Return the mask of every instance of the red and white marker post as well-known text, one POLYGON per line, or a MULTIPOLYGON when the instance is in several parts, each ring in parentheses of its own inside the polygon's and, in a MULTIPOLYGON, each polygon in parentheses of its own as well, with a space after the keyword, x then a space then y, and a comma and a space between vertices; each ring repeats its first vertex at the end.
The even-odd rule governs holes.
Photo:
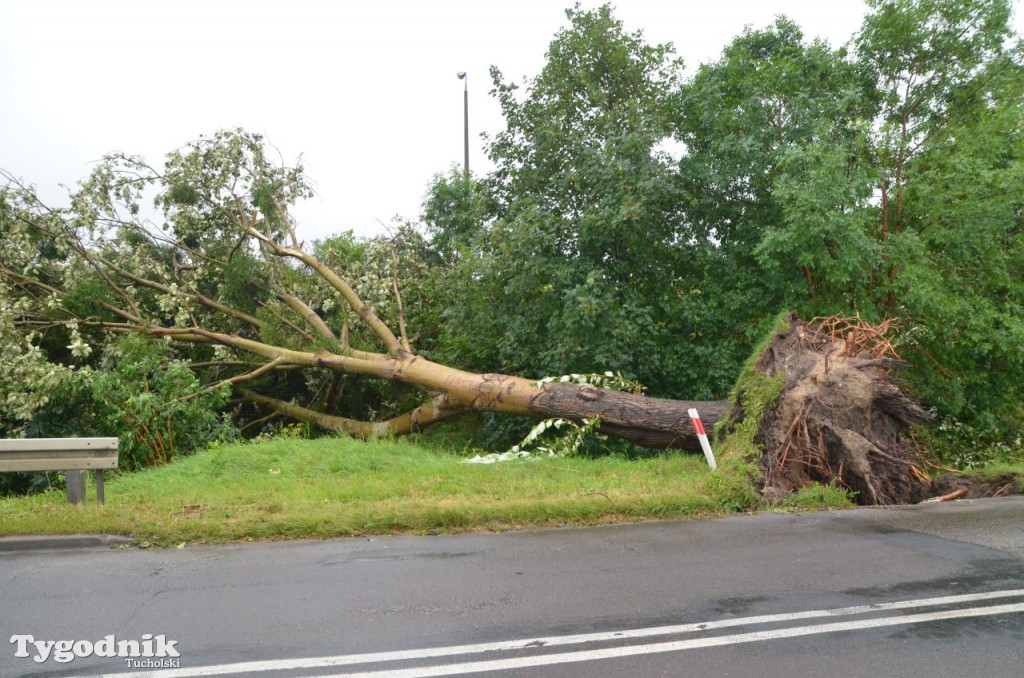
POLYGON ((706 432, 700 419, 698 411, 694 408, 690 408, 688 411, 694 429, 699 440, 706 459, 711 469, 716 471, 717 465, 706 432))

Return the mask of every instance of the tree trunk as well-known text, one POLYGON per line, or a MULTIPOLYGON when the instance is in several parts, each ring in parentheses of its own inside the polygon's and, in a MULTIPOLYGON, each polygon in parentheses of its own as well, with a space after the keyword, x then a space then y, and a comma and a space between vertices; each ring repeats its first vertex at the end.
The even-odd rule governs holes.
POLYGON ((544 384, 539 393, 531 399, 529 414, 546 418, 561 417, 578 421, 582 418, 600 417, 602 433, 625 439, 638 445, 650 448, 676 448, 700 452, 700 444, 693 429, 688 413, 689 408, 697 409, 705 426, 710 429, 720 419, 726 415, 729 405, 729 401, 685 401, 661 399, 585 386, 578 386, 564 383, 544 384))
POLYGON ((480 374, 463 371, 407 354, 403 358, 372 361, 326 352, 317 354, 288 351, 244 341, 244 348, 292 364, 321 367, 411 384, 438 395, 430 402, 409 413, 384 422, 363 422, 327 415, 247 391, 241 392, 244 397, 287 415, 323 427, 363 437, 377 437, 409 433, 468 409, 545 418, 563 418, 579 422, 585 419, 600 418, 601 432, 650 448, 677 448, 699 452, 700 446, 687 413, 690 408, 697 408, 706 427, 710 428, 727 413, 729 401, 683 401, 662 399, 568 383, 541 383, 520 377, 490 373, 480 374))

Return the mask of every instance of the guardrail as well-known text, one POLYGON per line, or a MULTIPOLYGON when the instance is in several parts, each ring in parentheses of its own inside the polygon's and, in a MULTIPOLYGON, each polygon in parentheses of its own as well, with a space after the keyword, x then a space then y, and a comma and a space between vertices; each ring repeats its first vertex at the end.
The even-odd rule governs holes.
POLYGON ((104 503, 103 470, 116 469, 118 465, 118 438, 47 438, 25 439, 0 439, 0 472, 27 471, 65 471, 67 481, 67 495, 69 503, 77 504, 85 500, 86 489, 85 476, 86 471, 95 471, 97 499, 100 504, 104 503))

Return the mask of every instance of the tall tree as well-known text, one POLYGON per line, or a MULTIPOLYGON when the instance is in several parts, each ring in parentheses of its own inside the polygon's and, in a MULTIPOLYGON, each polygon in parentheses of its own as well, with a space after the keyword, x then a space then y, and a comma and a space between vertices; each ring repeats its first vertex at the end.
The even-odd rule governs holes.
POLYGON ((1020 361, 1010 345, 1021 332, 1020 259, 1022 52, 1008 24, 1009 3, 998 0, 875 0, 850 53, 819 43, 804 43, 798 27, 783 18, 765 30, 748 30, 726 48, 720 60, 702 67, 683 92, 679 130, 688 152, 679 165, 689 201, 688 216, 695 233, 719 261, 721 292, 738 327, 758 320, 758 301, 770 308, 794 307, 804 315, 857 312, 875 320, 900 316, 905 325, 901 340, 913 367, 906 376, 943 415, 973 422, 1019 419, 1020 361))
POLYGON ((908 211, 908 193, 913 190, 913 160, 951 138, 951 130, 966 124, 977 114, 979 102, 992 95, 993 86, 1001 82, 1001 72, 1019 67, 1020 54, 1006 48, 1012 33, 1009 22, 1011 8, 1009 0, 869 0, 870 11, 856 40, 859 61, 875 78, 879 107, 876 119, 875 147, 880 209, 875 236, 884 248, 885 264, 881 280, 875 281, 889 314, 897 312, 898 297, 896 281, 902 266, 900 237, 910 225, 914 215, 908 211))
POLYGON ((903 316, 910 324, 906 337, 918 387, 947 415, 977 422, 1019 421, 1020 383, 1024 368, 1018 346, 1024 327, 1022 211, 1024 202, 1024 51, 1009 25, 1010 2, 1002 0, 874 0, 857 41, 858 60, 874 78, 878 105, 873 137, 876 204, 873 215, 873 234, 883 253, 872 282, 880 314, 903 316))
POLYGON ((857 167, 865 152, 860 121, 868 112, 864 82, 843 49, 835 50, 822 41, 807 42, 794 22, 780 16, 773 25, 759 30, 747 29, 724 49, 721 59, 701 67, 682 93, 677 133, 688 151, 679 165, 689 204, 687 212, 695 237, 720 258, 722 293, 733 300, 736 319, 750 316, 750 309, 803 305, 824 311, 837 304, 857 304, 850 288, 858 273, 870 265, 856 210, 863 205, 870 189, 857 167))
MULTIPOLYGON (((671 136, 673 110, 681 81, 681 64, 670 45, 648 45, 641 32, 628 32, 606 4, 594 10, 569 9, 567 26, 553 37, 542 72, 522 85, 512 84, 494 69, 494 91, 504 112, 506 128, 492 138, 488 151, 497 169, 477 184, 487 206, 472 244, 455 275, 457 296, 448 313, 459 330, 452 343, 454 360, 476 366, 501 365, 503 369, 537 376, 616 369, 648 385, 653 393, 675 396, 725 394, 734 357, 721 361, 722 345, 698 336, 704 267, 688 255, 691 240, 683 228, 683 207, 673 163, 660 144, 671 136)), ((452 192, 453 179, 435 185, 428 208, 452 192)), ((430 223, 438 210, 428 209, 425 215, 430 223)))

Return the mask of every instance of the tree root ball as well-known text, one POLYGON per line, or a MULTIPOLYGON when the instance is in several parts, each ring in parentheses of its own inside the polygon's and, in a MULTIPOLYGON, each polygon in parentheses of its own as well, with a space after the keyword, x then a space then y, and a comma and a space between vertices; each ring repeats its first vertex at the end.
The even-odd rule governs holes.
POLYGON ((762 492, 767 501, 780 500, 795 490, 816 483, 831 484, 853 492, 858 505, 884 505, 916 503, 935 497, 960 498, 1001 495, 1015 490, 1015 476, 984 480, 964 476, 931 478, 930 466, 909 435, 910 427, 930 421, 928 410, 901 389, 893 375, 900 361, 887 340, 859 318, 836 333, 836 321, 806 324, 793 317, 789 329, 774 336, 757 361, 756 368, 768 376, 785 379, 781 396, 765 410, 754 441, 761 450, 762 492))

